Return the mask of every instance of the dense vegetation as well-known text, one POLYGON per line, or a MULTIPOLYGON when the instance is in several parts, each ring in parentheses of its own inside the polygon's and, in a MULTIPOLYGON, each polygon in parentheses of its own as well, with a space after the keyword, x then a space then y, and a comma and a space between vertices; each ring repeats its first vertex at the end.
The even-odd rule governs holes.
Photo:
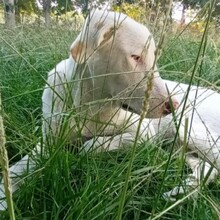
MULTIPOLYGON (((118 211, 119 197, 123 187, 126 170, 130 154, 130 149, 115 152, 85 155, 80 155, 76 152, 70 152, 62 144, 51 149, 49 159, 42 157, 37 158, 38 167, 34 174, 24 179, 22 187, 14 196, 14 200, 16 207, 17 219, 59 219, 115 219, 118 211)), ((77 33, 66 27, 49 29, 25 26, 12 30, 0 29, 0 82, 4 111, 4 120, 7 137, 7 146, 11 163, 18 160, 24 154, 30 151, 41 138, 40 123, 41 111, 41 96, 47 73, 57 63, 68 56, 68 47, 74 39, 77 33)), ((164 146, 159 142, 155 144, 143 142, 138 148, 135 158, 126 199, 126 206, 124 210, 123 219, 202 219, 218 219, 220 211, 220 180, 208 187, 204 187, 196 201, 192 198, 183 198, 182 202, 173 204, 165 201, 162 197, 162 193, 169 190, 174 186, 179 184, 188 171, 178 154, 170 155, 172 144, 168 143, 164 146), (166 164, 170 157, 170 164, 166 164)), ((173 33, 166 38, 164 49, 159 61, 160 70, 163 77, 187 83, 193 69, 201 42, 202 33, 196 35, 186 30, 181 35, 173 33)), ((220 42, 216 34, 211 33, 201 45, 207 45, 199 62, 194 83, 198 81, 202 84, 217 89, 220 85, 219 75, 220 65, 220 42)), ((7 213, 1 214, 8 220, 7 213)))

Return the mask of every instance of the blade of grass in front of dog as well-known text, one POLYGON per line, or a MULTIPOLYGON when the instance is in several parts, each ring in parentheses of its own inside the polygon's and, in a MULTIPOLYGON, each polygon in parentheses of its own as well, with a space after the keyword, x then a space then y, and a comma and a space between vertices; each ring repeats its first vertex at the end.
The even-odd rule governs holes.
POLYGON ((5 133, 3 123, 3 119, 1 114, 2 110, 1 105, 1 94, 0 97, 0 162, 2 169, 4 184, 6 200, 10 217, 11 220, 15 220, 15 216, 13 204, 12 194, 12 190, 10 178, 9 173, 9 164, 8 160, 7 151, 5 147, 6 140, 5 137, 5 133))
POLYGON ((162 47, 164 40, 166 29, 168 21, 168 17, 170 13, 172 6, 172 0, 169 0, 168 3, 166 14, 166 16, 161 34, 157 48, 155 52, 155 59, 150 71, 149 70, 149 74, 146 87, 144 100, 143 101, 142 111, 140 115, 140 118, 136 134, 134 143, 132 147, 131 157, 129 161, 126 175, 125 180, 124 188, 123 188, 121 196, 121 199, 119 203, 119 207, 117 215, 118 220, 122 219, 122 217, 128 186, 129 179, 131 175, 131 172, 135 156, 135 154, 138 142, 141 125, 141 124, 147 113, 149 108, 149 100, 153 87, 153 80, 156 63, 160 55, 162 48, 162 47))

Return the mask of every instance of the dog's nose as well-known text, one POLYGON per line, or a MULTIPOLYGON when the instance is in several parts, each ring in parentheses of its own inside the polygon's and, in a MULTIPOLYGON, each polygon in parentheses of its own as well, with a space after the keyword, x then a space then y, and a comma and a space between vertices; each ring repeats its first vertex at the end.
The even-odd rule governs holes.
POLYGON ((175 99, 173 98, 169 100, 164 103, 164 109, 163 114, 166 115, 170 114, 171 113, 178 108, 179 104, 179 102, 175 99))

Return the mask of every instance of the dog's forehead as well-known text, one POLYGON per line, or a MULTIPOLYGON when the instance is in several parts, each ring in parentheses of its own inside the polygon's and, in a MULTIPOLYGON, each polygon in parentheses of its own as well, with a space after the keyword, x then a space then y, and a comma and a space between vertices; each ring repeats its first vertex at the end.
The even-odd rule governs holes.
POLYGON ((130 39, 135 38, 140 42, 144 41, 145 43, 147 41, 150 35, 150 33, 148 29, 143 25, 135 21, 126 15, 122 14, 122 13, 103 11, 96 10, 95 12, 91 14, 88 20, 89 24, 86 25, 89 26, 91 32, 95 32, 103 28, 104 27, 108 27, 115 30, 115 34, 120 33, 120 35, 128 35, 131 36, 126 38, 126 39, 130 39))
POLYGON ((109 12, 110 11, 105 11, 95 10, 90 13, 89 20, 90 20, 95 23, 97 22, 104 23, 112 22, 112 21, 116 23, 120 22, 126 19, 128 17, 125 14, 111 11, 109 12))
POLYGON ((123 42, 123 43, 127 48, 127 49, 136 47, 137 50, 145 48, 150 43, 151 39, 151 35, 147 28, 143 25, 130 19, 126 19, 116 31, 116 39, 117 37, 119 38, 118 42, 124 41, 123 42), (118 36, 117 34, 118 32, 118 36))
POLYGON ((124 22, 121 27, 121 31, 120 28, 118 30, 122 32, 120 33, 126 33, 127 36, 129 36, 125 39, 129 39, 133 38, 137 40, 136 41, 142 42, 142 41, 146 42, 150 35, 150 33, 146 27, 136 22, 134 23, 135 22, 130 23, 128 19, 128 22, 124 22))

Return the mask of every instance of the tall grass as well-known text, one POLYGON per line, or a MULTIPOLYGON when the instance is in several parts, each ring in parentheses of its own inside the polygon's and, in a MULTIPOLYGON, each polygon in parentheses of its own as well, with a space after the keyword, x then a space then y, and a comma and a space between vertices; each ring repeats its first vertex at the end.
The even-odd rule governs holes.
MULTIPOLYGON (((131 154, 131 149, 123 149, 119 151, 84 155, 69 151, 62 142, 49 152, 49 159, 43 156, 36 158, 38 166, 34 174, 24 178, 21 188, 15 193, 14 198, 16 210, 16 220, 25 218, 32 219, 116 219, 121 193, 125 183, 125 177, 131 154)), ((68 56, 68 49, 77 34, 74 30, 57 28, 49 29, 34 27, 19 27, 14 31, 0 29, 0 81, 4 110, 4 122, 6 127, 7 147, 11 163, 17 160, 35 146, 41 135, 40 127, 41 107, 41 97, 47 73, 57 63, 68 56)), ((123 219, 208 219, 218 219, 220 211, 220 184, 219 179, 210 186, 202 188, 201 195, 195 200, 186 198, 179 202, 172 204, 163 200, 161 193, 169 190, 180 183, 189 171, 186 167, 179 166, 182 162, 180 156, 174 152, 171 157, 170 142, 163 144, 161 140, 154 144, 143 141, 138 147, 133 159, 133 164, 125 197, 125 206, 123 210, 123 219), (170 158, 170 164, 166 164, 170 158), (161 191, 161 183, 163 183, 163 187, 161 191)), ((166 78, 183 82, 188 82, 201 44, 201 38, 185 32, 179 36, 174 34, 167 39, 163 53, 159 61, 161 75, 166 78)), ((195 84, 198 76, 203 85, 215 88, 219 86, 220 52, 220 44, 215 35, 209 35, 207 39, 207 45, 201 71, 196 71, 195 84)), ((8 219, 7 212, 1 214, 1 219, 8 219)))

